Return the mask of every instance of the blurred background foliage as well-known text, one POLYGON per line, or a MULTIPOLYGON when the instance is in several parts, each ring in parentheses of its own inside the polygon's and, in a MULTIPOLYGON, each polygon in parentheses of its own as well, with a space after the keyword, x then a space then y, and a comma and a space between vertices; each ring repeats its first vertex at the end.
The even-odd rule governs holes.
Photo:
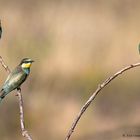
MULTIPOLYGON (((24 99, 24 104, 26 127, 32 135, 34 140, 63 140, 73 120, 79 111, 81 107, 97 87, 99 83, 101 83, 107 78, 125 66, 139 61, 140 58, 137 47, 140 41, 140 20, 139 16, 140 10, 140 1, 134 0, 72 0, 26 0, 22 1, 14 0, 0 0, 0 19, 2 20, 3 34, 0 44, 0 54, 12 70, 19 63, 22 58, 30 57, 36 61, 32 66, 31 75, 22 87, 22 91, 24 99)), ((100 93, 81 119, 72 138, 74 140, 91 140, 95 139, 102 140, 119 140, 124 139, 123 134, 140 134, 140 119, 139 117, 140 111, 139 107, 140 103, 140 76, 140 68, 135 68, 117 78, 100 93)), ((13 92, 4 100, 0 106, 0 140, 23 140, 20 132, 19 115, 18 102, 13 92)), ((0 71, 0 87, 8 74, 1 66, 0 71)), ((132 137, 132 139, 137 139, 137 137, 132 137)))

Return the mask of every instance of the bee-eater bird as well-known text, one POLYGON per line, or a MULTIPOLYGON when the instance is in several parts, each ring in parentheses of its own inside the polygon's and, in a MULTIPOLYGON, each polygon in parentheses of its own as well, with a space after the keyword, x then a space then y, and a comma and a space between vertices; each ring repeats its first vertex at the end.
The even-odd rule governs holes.
POLYGON ((1 21, 0 19, 0 38, 1 40, 2 32, 1 21))
POLYGON ((2 87, 1 91, 0 92, 0 101, 9 93, 14 90, 20 88, 21 84, 25 81, 28 76, 30 72, 30 68, 33 61, 34 62, 32 59, 28 58, 24 58, 20 63, 8 76, 5 82, 2 87))

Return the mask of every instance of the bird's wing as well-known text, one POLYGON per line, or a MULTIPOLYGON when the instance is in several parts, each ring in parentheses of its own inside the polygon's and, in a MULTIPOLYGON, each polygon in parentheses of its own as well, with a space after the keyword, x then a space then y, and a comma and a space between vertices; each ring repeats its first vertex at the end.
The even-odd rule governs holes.
POLYGON ((14 69, 8 76, 4 84, 4 85, 13 77, 17 75, 16 73, 19 73, 19 67, 18 67, 14 69))
POLYGON ((16 69, 12 71, 9 75, 3 86, 3 89, 7 92, 9 92, 15 89, 21 85, 25 80, 27 76, 23 71, 18 71, 20 70, 16 69))

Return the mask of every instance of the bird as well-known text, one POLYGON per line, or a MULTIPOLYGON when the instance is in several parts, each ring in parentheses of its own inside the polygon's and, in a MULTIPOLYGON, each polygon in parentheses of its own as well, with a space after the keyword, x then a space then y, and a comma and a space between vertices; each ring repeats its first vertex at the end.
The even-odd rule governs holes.
POLYGON ((0 19, 0 38, 1 40, 2 32, 1 21, 0 19))
POLYGON ((140 55, 140 44, 139 42, 138 49, 140 55))
POLYGON ((22 84, 27 78, 30 73, 30 68, 32 64, 35 61, 29 58, 25 58, 23 59, 22 59, 18 66, 12 71, 10 73, 4 83, 0 92, 0 103, 2 100, 7 94, 16 89, 20 89, 20 87, 22 84))

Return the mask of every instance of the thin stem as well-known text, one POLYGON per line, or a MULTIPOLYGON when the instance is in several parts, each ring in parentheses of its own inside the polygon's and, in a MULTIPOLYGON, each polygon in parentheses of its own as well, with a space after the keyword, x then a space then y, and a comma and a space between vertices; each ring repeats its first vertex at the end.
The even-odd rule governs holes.
POLYGON ((22 93, 21 95, 21 89, 18 89, 17 92, 19 104, 20 114, 20 122, 21 126, 22 134, 27 140, 32 140, 32 139, 28 132, 25 128, 24 117, 23 103, 22 93))
POLYGON ((99 92, 113 80, 120 75, 126 71, 135 67, 136 67, 140 66, 140 63, 135 63, 137 64, 132 64, 128 66, 127 66, 119 71, 115 73, 115 74, 108 78, 101 84, 100 84, 93 94, 92 94, 85 104, 84 104, 76 117, 73 122, 69 130, 65 139, 65 140, 69 140, 71 136, 74 131, 74 130, 83 114, 89 106, 91 103, 95 98, 99 92))
POLYGON ((0 62, 4 69, 9 73, 11 72, 9 68, 5 63, 2 57, 0 55, 0 62))

